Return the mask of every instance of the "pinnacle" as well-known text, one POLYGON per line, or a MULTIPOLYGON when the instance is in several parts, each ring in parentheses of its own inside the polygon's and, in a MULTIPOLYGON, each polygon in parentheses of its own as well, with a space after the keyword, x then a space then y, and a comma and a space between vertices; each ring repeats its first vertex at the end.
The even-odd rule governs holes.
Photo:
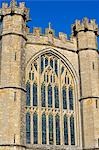
POLYGON ((17 4, 16 0, 11 0, 10 3, 11 7, 13 7, 17 5, 17 4))

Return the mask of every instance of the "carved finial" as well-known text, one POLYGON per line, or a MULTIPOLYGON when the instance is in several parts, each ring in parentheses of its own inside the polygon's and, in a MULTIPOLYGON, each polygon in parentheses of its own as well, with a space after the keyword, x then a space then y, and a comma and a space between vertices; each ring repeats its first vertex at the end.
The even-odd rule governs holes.
POLYGON ((16 0, 11 0, 10 5, 12 7, 16 6, 17 4, 16 0))
POLYGON ((49 24, 49 31, 51 28, 51 22, 49 22, 48 26, 49 24))

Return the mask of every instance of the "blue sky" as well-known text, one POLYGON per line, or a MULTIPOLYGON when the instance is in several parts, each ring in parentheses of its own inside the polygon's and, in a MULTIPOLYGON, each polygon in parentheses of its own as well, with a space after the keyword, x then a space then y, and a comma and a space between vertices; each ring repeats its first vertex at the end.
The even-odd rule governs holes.
MULTIPOLYGON (((73 24, 76 19, 80 19, 80 20, 84 17, 92 18, 96 19, 96 21, 99 25, 99 0, 17 0, 18 2, 25 1, 28 8, 30 8, 30 18, 33 20, 28 23, 28 24, 31 28, 36 27, 41 27, 44 33, 44 30, 47 26, 48 28, 48 22, 51 22, 52 28, 55 29, 56 36, 57 34, 58 36, 58 32, 64 32, 68 34, 68 37, 71 33, 71 24, 73 24)), ((4 2, 8 2, 11 0, 1 0, 0 5, 2 1, 4 2)))

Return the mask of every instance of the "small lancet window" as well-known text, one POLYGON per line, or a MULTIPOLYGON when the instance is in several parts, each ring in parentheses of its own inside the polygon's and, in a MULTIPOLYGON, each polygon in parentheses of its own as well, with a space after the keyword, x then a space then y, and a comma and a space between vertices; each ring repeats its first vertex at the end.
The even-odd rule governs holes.
POLYGON ((30 106, 30 84, 31 83, 27 82, 26 87, 26 105, 29 106, 30 106))
POLYGON ((56 115, 55 119, 56 125, 56 145, 60 145, 60 119, 59 115, 56 115))
POLYGON ((73 110, 73 88, 71 87, 69 87, 69 109, 72 110, 73 110))
POLYGON ((43 113, 42 118, 42 144, 46 144, 46 117, 45 113, 43 113))
POLYGON ((37 84, 35 82, 33 85, 33 106, 37 106, 37 84))
POLYGON ((68 145, 68 119, 66 115, 64 115, 64 144, 67 145, 68 145))
POLYGON ((61 71, 61 75, 64 71, 64 67, 62 65, 61 71))
POLYGON ((37 62, 34 62, 34 66, 37 71, 37 62))
POLYGON ((38 116, 36 112, 35 112, 33 116, 33 134, 34 138, 33 136, 34 142, 34 144, 38 144, 38 116))
POLYGON ((32 80, 34 80, 34 71, 32 74, 32 80))
POLYGON ((55 61, 55 71, 58 76, 58 64, 56 59, 55 61))
POLYGON ((48 85, 48 107, 52 107, 52 86, 50 85, 48 85))
POLYGON ((49 144, 53 144, 53 117, 50 113, 49 118, 49 144))
POLYGON ((31 81, 31 72, 29 72, 29 78, 31 81))
POLYGON ((41 85, 41 97, 42 107, 45 107, 46 105, 46 91, 44 83, 41 85))
POLYGON ((59 108, 59 91, 57 86, 54 87, 54 91, 55 103, 55 108, 59 108))
POLYGON ((30 129, 31 131, 30 122, 30 113, 26 113, 26 143, 29 144, 30 144, 31 139, 30 138, 30 129))
POLYGON ((14 101, 16 101, 16 92, 14 92, 14 101))
POLYGON ((70 118, 70 128, 71 140, 71 145, 75 145, 75 135, 74 122, 74 117, 72 115, 70 118))
POLYGON ((50 77, 50 81, 52 84, 52 74, 50 77))
POLYGON ((49 66, 48 65, 48 58, 46 56, 45 61, 45 67, 49 66))
POLYGON ((50 65, 53 69, 53 61, 54 60, 50 59, 50 65))
POLYGON ((66 92, 66 88, 67 87, 63 86, 62 91, 63 103, 63 109, 67 109, 67 97, 66 92))
POLYGON ((42 55, 41 60, 41 74, 43 72, 44 68, 44 59, 42 55))

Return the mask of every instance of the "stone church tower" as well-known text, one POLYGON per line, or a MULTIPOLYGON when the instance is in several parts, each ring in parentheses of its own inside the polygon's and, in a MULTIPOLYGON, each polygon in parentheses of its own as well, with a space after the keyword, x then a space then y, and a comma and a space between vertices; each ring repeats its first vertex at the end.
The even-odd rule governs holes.
POLYGON ((22 2, 18 4, 15 0, 11 0, 10 5, 7 3, 2 3, 2 7, 0 10, 0 150, 76 150, 83 150, 81 149, 92 150, 99 149, 99 55, 97 43, 98 30, 98 26, 95 22, 95 20, 89 20, 85 17, 82 21, 76 20, 74 25, 72 27, 72 34, 70 39, 68 41, 66 34, 60 32, 59 37, 55 37, 54 31, 49 24, 49 27, 45 30, 45 34, 42 34, 41 29, 37 27, 34 28, 32 34, 26 24, 29 20, 29 9, 26 8, 25 3, 22 2))

